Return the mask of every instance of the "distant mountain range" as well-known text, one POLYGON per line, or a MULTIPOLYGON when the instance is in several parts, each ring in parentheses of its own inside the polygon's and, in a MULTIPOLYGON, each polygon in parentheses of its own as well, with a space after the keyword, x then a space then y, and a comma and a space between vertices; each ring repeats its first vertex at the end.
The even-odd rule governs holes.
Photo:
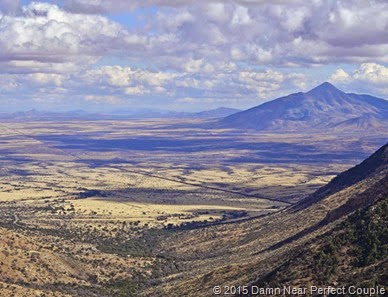
POLYGON ((110 113, 111 115, 120 116, 125 116, 135 118, 196 118, 223 118, 233 114, 242 111, 240 110, 231 108, 222 107, 210 110, 206 110, 201 112, 183 112, 163 110, 147 109, 122 110, 118 110, 110 113))
POLYGON ((236 113, 241 112, 241 110, 230 108, 221 107, 219 108, 196 113, 193 114, 193 117, 198 118, 221 118, 229 116, 236 113))
POLYGON ((0 119, 25 120, 97 120, 130 119, 150 119, 155 118, 196 119, 210 119, 223 118, 235 113, 242 111, 240 110, 231 108, 221 107, 220 108, 198 112, 184 112, 168 111, 149 109, 116 110, 116 111, 104 113, 92 113, 82 110, 77 110, 65 112, 38 111, 34 109, 24 112, 4 113, 0 113, 0 119))
POLYGON ((217 125, 222 127, 260 130, 271 131, 298 131, 308 129, 328 129, 338 131, 342 131, 360 129, 373 129, 388 128, 388 101, 368 95, 362 95, 350 93, 346 93, 338 89, 330 83, 326 82, 305 93, 299 92, 267 102, 256 107, 229 116, 219 121, 217 125))

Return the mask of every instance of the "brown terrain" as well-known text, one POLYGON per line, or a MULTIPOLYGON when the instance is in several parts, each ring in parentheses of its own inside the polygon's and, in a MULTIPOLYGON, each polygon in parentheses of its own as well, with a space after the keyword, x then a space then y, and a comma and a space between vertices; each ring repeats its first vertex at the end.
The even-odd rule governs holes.
MULTIPOLYGON (((7 121, 1 122, 0 233, 0 296, 212 296, 212 286, 246 285, 264 282, 284 282, 271 276, 277 270, 288 273, 285 265, 306 247, 312 254, 325 234, 334 233, 352 212, 378 202, 386 196, 387 152, 385 147, 361 165, 334 178, 337 174, 350 168, 369 155, 387 139, 380 133, 337 134, 271 133, 243 132, 230 129, 207 129, 204 120, 140 120, 136 121, 99 121, 33 122, 7 121)), ((296 284, 304 282, 306 277, 294 280, 296 284)))

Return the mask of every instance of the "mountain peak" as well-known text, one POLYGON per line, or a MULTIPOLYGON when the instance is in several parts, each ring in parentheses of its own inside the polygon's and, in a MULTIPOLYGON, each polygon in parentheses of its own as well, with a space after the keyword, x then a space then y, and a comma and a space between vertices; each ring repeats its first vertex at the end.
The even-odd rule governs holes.
POLYGON ((341 92, 342 94, 342 91, 335 87, 335 86, 328 82, 325 82, 321 84, 309 91, 308 93, 315 93, 320 92, 318 93, 327 92, 341 92))

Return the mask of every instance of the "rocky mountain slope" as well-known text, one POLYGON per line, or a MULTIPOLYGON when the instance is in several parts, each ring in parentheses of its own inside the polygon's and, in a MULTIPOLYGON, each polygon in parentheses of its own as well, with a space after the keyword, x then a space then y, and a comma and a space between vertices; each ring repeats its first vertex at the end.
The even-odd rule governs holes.
POLYGON ((254 283, 255 286, 264 287, 302 286, 306 287, 313 286, 320 286, 347 287, 354 286, 360 288, 371 288, 382 287, 387 293, 388 267, 387 259, 388 255, 388 247, 387 243, 388 233, 388 194, 374 204, 366 208, 357 211, 331 231, 319 237, 301 250, 299 254, 292 258, 279 268, 254 283))

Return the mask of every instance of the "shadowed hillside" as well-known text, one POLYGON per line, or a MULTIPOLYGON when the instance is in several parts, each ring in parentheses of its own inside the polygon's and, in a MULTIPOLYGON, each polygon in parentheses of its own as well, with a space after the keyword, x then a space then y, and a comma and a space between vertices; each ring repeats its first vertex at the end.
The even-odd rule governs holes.
POLYGON ((311 285, 332 286, 381 287, 388 291, 388 265, 387 261, 388 251, 388 193, 383 198, 373 205, 357 211, 349 217, 332 231, 320 237, 305 248, 296 256, 277 269, 253 284, 260 287, 307 286, 311 285))

